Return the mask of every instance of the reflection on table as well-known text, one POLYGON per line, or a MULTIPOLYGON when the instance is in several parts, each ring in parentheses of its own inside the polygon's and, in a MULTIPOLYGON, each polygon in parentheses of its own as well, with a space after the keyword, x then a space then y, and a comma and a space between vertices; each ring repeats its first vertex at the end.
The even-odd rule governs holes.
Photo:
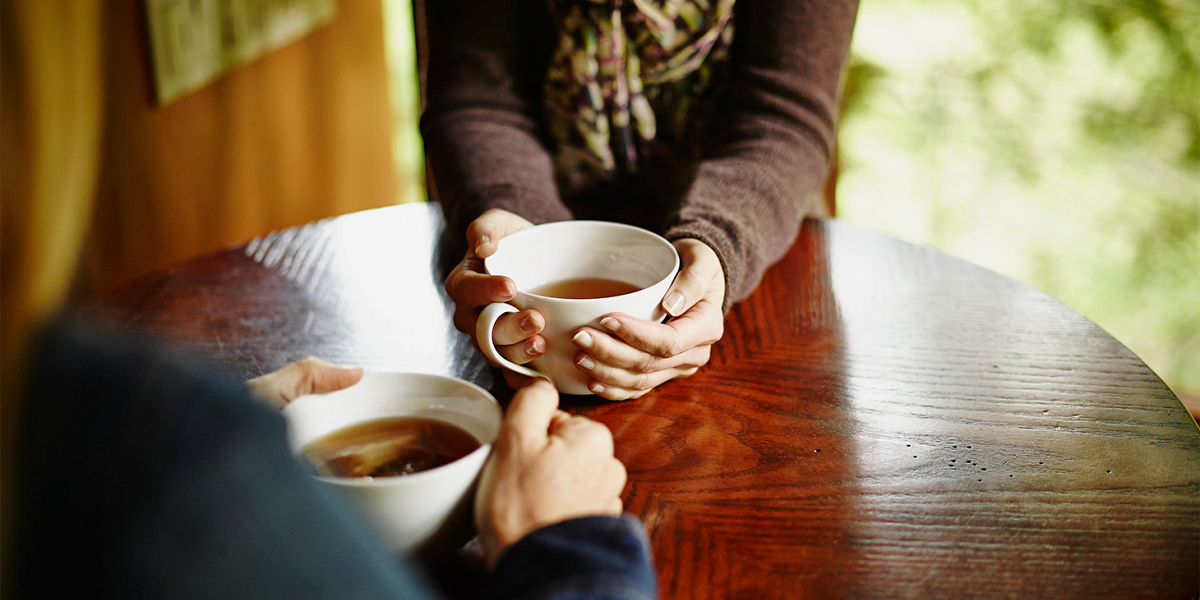
MULTIPOLYGON (((793 249, 767 273, 756 293, 732 309, 710 364, 692 378, 669 383, 639 400, 615 404, 588 397, 564 398, 564 408, 608 424, 629 474, 626 509, 644 519, 652 539, 664 598, 796 598, 1195 597, 1200 576, 1200 429, 1173 394, 1139 359, 1095 325, 1038 290, 941 253, 833 221, 807 221, 793 249)), ((274 234, 153 276, 111 298, 104 310, 128 328, 185 338, 247 378, 309 355, 373 370, 445 373, 478 383, 505 400, 510 392, 464 336, 453 329, 438 248, 442 222, 437 205, 409 205, 358 213, 274 234)))

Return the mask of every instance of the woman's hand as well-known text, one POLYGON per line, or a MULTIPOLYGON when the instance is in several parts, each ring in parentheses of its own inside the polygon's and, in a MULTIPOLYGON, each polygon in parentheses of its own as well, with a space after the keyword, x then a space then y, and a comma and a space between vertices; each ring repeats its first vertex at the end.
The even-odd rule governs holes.
POLYGON ((620 313, 614 313, 601 319, 602 331, 585 326, 575 334, 573 341, 580 350, 575 357, 576 366, 590 376, 589 389, 594 393, 610 400, 638 398, 664 382, 693 374, 710 359, 711 345, 722 337, 724 317, 722 311, 725 289, 724 273, 716 253, 702 241, 684 238, 673 242, 680 255, 683 267, 663 299, 663 309, 674 318, 663 324, 639 319, 620 313))
POLYGON ((245 387, 255 396, 280 409, 293 400, 303 395, 315 393, 328 393, 349 387, 359 382, 363 375, 363 368, 338 366, 313 357, 309 357, 290 364, 274 372, 249 380, 245 387))
MULTIPOLYGON (((457 265, 445 281, 445 289, 456 305, 453 321, 458 330, 468 334, 478 348, 475 336, 476 322, 482 309, 490 303, 512 301, 517 291, 514 282, 508 277, 488 275, 484 268, 483 260, 495 253, 499 240, 508 235, 533 226, 531 222, 510 212, 498 209, 491 209, 472 222, 467 229, 468 250, 462 262, 457 265)), ((500 316, 493 330, 493 340, 500 355, 517 364, 526 364, 546 351, 546 341, 540 334, 545 325, 545 318, 535 310, 524 310, 500 316)), ((528 383, 529 378, 504 370, 505 378, 514 389, 528 383)))
POLYGON ((512 400, 488 461, 482 472, 475 507, 476 522, 489 566, 494 566, 505 549, 535 529, 572 518, 596 515, 619 515, 624 507, 621 498, 627 475, 623 464, 615 458, 611 432, 602 424, 558 410, 558 394, 549 382, 536 378, 530 385, 519 390, 512 400))

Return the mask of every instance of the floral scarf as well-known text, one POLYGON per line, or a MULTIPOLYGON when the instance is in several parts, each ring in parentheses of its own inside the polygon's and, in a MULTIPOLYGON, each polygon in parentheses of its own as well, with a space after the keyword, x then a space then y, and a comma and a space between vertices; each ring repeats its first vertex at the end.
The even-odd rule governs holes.
POLYGON ((639 164, 658 159, 669 159, 668 155, 690 139, 688 133, 698 130, 715 102, 714 85, 723 74, 733 33, 732 14, 734 0, 547 0, 558 36, 545 83, 545 105, 550 134, 558 146, 555 160, 560 182, 571 189, 620 172, 637 173, 639 164))

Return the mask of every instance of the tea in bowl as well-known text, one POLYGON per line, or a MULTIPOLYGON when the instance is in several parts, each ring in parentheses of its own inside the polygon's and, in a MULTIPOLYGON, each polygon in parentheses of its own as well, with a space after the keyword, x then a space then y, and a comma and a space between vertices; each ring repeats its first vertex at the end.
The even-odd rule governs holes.
POLYGON ((287 422, 289 442, 294 453, 313 465, 317 481, 358 508, 392 551, 411 551, 429 542, 442 531, 470 526, 470 493, 500 428, 501 407, 488 392, 468 382, 444 376, 404 373, 368 373, 358 384, 337 392, 301 396, 282 409, 287 422))
POLYGON ((493 303, 484 308, 476 324, 476 339, 483 353, 495 363, 522 374, 549 378, 562 393, 581 395, 592 394, 587 385, 590 378, 573 364, 577 349, 570 340, 582 326, 599 327, 599 320, 608 314, 620 312, 645 320, 662 321, 666 316, 660 305, 679 269, 680 258, 673 245, 653 232, 625 224, 599 221, 566 221, 541 225, 519 231, 499 240, 496 252, 483 261, 488 274, 510 277, 516 285, 516 297, 509 303, 493 303), (526 309, 538 310, 546 320, 541 335, 547 340, 545 353, 532 361, 532 368, 512 363, 499 354, 492 339, 495 322, 503 314, 526 309))

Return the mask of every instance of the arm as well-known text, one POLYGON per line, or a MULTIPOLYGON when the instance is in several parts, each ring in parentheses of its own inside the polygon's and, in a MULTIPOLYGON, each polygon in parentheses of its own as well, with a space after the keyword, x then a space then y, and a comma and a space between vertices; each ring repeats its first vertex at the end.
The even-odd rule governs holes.
MULTIPOLYGON (((510 280, 485 274, 481 261, 495 251, 497 241, 511 232, 539 223, 570 219, 572 215, 562 202, 555 184, 552 159, 541 141, 542 84, 552 40, 546 7, 536 0, 446 0, 427 4, 429 59, 427 82, 427 106, 420 120, 426 155, 438 189, 439 200, 447 221, 445 235, 452 253, 466 254, 444 284, 456 307, 454 317, 455 327, 474 338, 475 322, 482 307, 492 303, 512 300, 516 290, 510 280)), ((503 316, 496 325, 496 342, 502 355, 522 365, 545 352, 545 340, 539 336, 545 320, 533 310, 503 316)), ((516 388, 521 383, 507 370, 504 377, 516 388)))
POLYGON ((420 122, 428 160, 434 176, 451 240, 466 240, 467 225, 488 209, 499 208, 529 219, 534 224, 572 218, 555 187, 552 159, 541 141, 542 84, 552 42, 549 15, 540 1, 504 0, 467 1, 449 0, 428 3, 429 61, 427 83, 427 107, 420 122))
POLYGON ((602 329, 584 328, 574 341, 579 348, 576 364, 594 379, 592 391, 611 399, 637 398, 668 379, 691 375, 710 358, 710 346, 721 337, 723 317, 733 303, 751 294, 766 269, 780 258, 794 240, 801 220, 813 211, 813 194, 823 183, 834 146, 838 86, 856 14, 857 0, 744 0, 735 6, 735 26, 729 80, 704 134, 705 156, 692 166, 681 207, 666 233, 680 251, 684 267, 664 299, 664 310, 676 317, 664 325, 642 321, 617 313, 601 321, 602 329))
POLYGON ((856 16, 857 0, 745 0, 735 5, 734 34, 729 82, 706 131, 705 156, 694 167, 679 215, 667 233, 668 239, 696 238, 713 248, 720 259, 727 279, 723 309, 751 294, 766 269, 781 257, 794 240, 801 220, 814 209, 811 200, 824 181, 835 144, 838 87, 856 16))
POLYGON ((624 600, 649 600, 657 597, 656 576, 652 562, 648 539, 641 523, 632 517, 595 516, 578 518, 541 528, 527 535, 511 547, 501 558, 490 578, 489 595, 494 598, 531 600, 561 597, 624 600))

